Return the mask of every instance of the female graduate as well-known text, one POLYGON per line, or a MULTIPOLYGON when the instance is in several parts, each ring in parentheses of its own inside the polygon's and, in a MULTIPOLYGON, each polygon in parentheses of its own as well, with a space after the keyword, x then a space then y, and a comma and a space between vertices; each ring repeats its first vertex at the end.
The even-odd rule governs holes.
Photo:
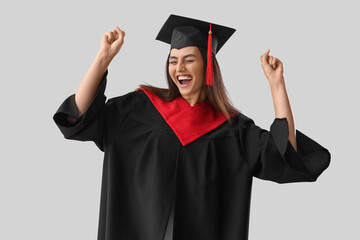
POLYGON ((100 51, 76 92, 64 101, 53 118, 65 138, 83 141, 93 141, 104 154, 98 236, 99 240, 125 239, 130 240, 158 240, 162 239, 191 240, 247 240, 252 182, 253 177, 280 183, 303 182, 314 182, 330 163, 330 154, 328 150, 294 127, 294 122, 285 86, 282 61, 269 55, 269 49, 261 57, 261 64, 270 86, 275 110, 275 117, 269 131, 258 127, 252 119, 241 113, 229 103, 215 55, 236 30, 232 28, 171 14, 155 39, 171 44, 166 66, 168 89, 157 88, 149 85, 142 85, 135 91, 107 100, 104 94, 109 64, 119 51, 124 41, 125 32, 118 28, 103 35, 100 51))

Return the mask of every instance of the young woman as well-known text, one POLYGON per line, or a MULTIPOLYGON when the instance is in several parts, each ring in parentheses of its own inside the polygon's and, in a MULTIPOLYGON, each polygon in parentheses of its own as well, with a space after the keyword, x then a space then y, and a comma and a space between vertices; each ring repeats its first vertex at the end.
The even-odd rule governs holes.
POLYGON ((104 155, 98 239, 140 239, 158 240, 163 239, 210 240, 247 239, 252 182, 253 177, 280 183, 315 181, 330 163, 330 152, 294 127, 294 122, 284 82, 282 61, 269 55, 269 49, 261 57, 261 64, 270 86, 275 110, 275 119, 268 131, 257 126, 252 119, 246 116, 230 104, 215 55, 235 31, 234 29, 189 18, 171 15, 158 34, 157 39, 171 45, 166 65, 168 89, 163 89, 148 85, 142 85, 135 91, 107 100, 104 94, 108 67, 123 45, 125 33, 118 27, 102 36, 100 51, 75 94, 66 99, 55 114, 54 119, 65 138, 84 141, 94 141, 104 155))

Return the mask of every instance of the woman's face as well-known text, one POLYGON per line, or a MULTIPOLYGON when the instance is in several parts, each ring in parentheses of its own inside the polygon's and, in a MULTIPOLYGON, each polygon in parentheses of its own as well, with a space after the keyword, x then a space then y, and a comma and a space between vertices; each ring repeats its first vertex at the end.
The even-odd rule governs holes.
POLYGON ((204 63, 199 49, 195 46, 190 46, 179 49, 172 48, 170 52, 169 63, 169 73, 173 81, 177 86, 183 98, 190 99, 195 98, 199 99, 201 95, 202 91, 204 91, 203 87, 204 81, 204 63))

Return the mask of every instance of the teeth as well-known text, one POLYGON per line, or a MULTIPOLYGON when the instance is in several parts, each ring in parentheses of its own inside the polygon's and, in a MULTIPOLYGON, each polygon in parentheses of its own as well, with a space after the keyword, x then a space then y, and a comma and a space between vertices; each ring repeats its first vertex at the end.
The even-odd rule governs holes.
POLYGON ((178 79, 181 80, 185 80, 192 79, 192 77, 186 76, 179 76, 178 79))

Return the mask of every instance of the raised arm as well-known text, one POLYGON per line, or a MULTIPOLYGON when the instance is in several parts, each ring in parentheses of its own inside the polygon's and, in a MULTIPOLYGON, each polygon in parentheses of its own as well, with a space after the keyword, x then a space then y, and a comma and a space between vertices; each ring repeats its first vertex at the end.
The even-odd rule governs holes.
POLYGON ((269 82, 271 90, 276 118, 286 118, 288 123, 289 131, 289 140, 295 150, 297 151, 297 147, 295 129, 293 115, 291 109, 290 102, 287 93, 285 85, 285 81, 283 75, 283 64, 280 60, 275 57, 269 56, 270 48, 260 57, 262 67, 265 74, 269 82))
MULTIPOLYGON (((102 36, 100 49, 95 59, 92 64, 87 73, 80 84, 77 91, 75 95, 75 99, 76 105, 78 109, 79 116, 86 112, 92 101, 95 95, 97 89, 105 72, 112 60, 120 50, 121 47, 124 41, 125 32, 116 27, 114 30, 106 33, 102 36)), ((76 120, 71 117, 68 117, 68 121, 73 122, 76 120)))

